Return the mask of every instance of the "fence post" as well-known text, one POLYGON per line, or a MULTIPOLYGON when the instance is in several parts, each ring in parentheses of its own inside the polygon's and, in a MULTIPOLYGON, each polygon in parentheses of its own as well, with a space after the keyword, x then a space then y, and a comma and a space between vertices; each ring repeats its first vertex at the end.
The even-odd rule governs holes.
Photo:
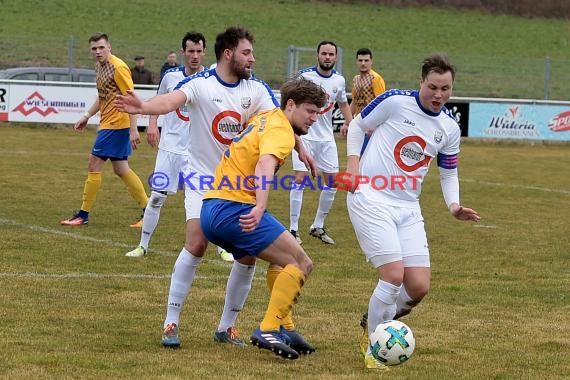
POLYGON ((74 66, 73 52, 74 50, 74 40, 73 36, 70 36, 68 43, 68 67, 71 75, 71 71, 74 66))
POLYGON ((545 60, 545 69, 544 90, 544 100, 548 100, 549 98, 549 85, 551 74, 551 61, 550 57, 547 56, 545 60))

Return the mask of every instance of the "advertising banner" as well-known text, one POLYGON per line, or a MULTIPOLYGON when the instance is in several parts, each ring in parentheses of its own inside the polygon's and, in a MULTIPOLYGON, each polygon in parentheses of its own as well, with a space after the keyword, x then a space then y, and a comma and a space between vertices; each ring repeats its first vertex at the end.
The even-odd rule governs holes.
MULTIPOLYGON (((46 123, 52 123, 75 124, 93 103, 97 98, 97 91, 94 85, 90 86, 78 86, 42 85, 15 83, 0 83, 0 121, 46 123)), ((137 89, 136 93, 144 100, 152 98, 157 92, 153 89, 137 89)), ((139 115, 137 125, 146 127, 150 118, 146 115, 139 115)), ((89 119, 89 124, 96 125, 100 122, 99 113, 89 119)), ((159 116, 159 126, 161 120, 159 116)))
POLYGON ((0 122, 4 121, 8 121, 8 106, 9 108, 8 99, 8 85, 3 85, 5 84, 0 83, 0 122))
POLYGON ((570 141, 570 105, 559 105, 511 103, 473 102, 470 104, 469 127, 469 137, 482 138, 505 139, 547 140, 570 141))

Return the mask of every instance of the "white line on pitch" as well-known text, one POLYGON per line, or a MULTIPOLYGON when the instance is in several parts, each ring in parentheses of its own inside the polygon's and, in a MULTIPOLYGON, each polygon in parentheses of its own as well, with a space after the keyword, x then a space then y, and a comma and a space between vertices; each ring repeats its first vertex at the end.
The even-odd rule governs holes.
MULTIPOLYGON (((28 229, 34 231, 39 232, 71 238, 77 240, 82 240, 114 247, 126 249, 132 248, 134 246, 106 239, 102 239, 76 234, 66 231, 61 231, 56 229, 33 225, 20 223, 9 219, 0 218, 0 225, 8 225, 28 229)), ((172 257, 178 257, 179 253, 151 249, 148 254, 172 257)), ((215 260, 205 258, 201 261, 224 267, 230 267, 231 264, 221 261, 221 259, 215 260)), ((266 270, 265 267, 256 266, 256 272, 265 274, 266 270)), ((136 258, 128 258, 128 260, 136 261, 136 258)))
POLYGON ((558 193, 570 195, 570 190, 558 189, 554 189, 542 187, 534 186, 530 186, 511 184, 482 181, 473 179, 461 179, 462 182, 476 183, 480 184, 497 186, 504 187, 521 188, 519 189, 534 190, 548 192, 558 193))

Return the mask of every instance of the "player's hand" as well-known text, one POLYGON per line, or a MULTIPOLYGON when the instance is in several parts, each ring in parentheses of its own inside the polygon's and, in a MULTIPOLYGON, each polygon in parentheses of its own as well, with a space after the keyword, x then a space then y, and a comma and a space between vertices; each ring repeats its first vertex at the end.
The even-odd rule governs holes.
POLYGON ((157 147, 160 140, 160 133, 158 128, 156 127, 150 127, 149 125, 146 132, 147 142, 150 146, 154 148, 157 147))
POLYGON ((143 101, 135 94, 134 90, 127 90, 127 95, 117 95, 114 102, 115 107, 121 112, 125 112, 131 114, 142 114, 142 107, 143 101))
POLYGON ((84 132, 85 127, 86 127, 88 120, 85 116, 83 116, 75 123, 74 128, 74 130, 77 132, 84 132))
POLYGON ((316 162, 310 153, 308 153, 305 149, 301 149, 303 150, 299 153, 299 158, 310 172, 312 177, 314 178, 318 175, 318 170, 316 162))
POLYGON ((133 149, 137 149, 137 147, 140 143, 140 135, 137 129, 136 131, 131 130, 130 137, 131 145, 133 149))
POLYGON ((256 206, 251 209, 250 213, 240 216, 239 220, 239 224, 243 232, 249 232, 254 231, 257 227, 263 215, 264 211, 256 206))
POLYGON ((451 213, 456 219, 466 221, 472 221, 477 222, 481 219, 478 213, 474 210, 470 208, 464 207, 456 203, 452 203, 449 208, 451 213))
POLYGON ((352 193, 353 193, 357 190, 359 183, 358 179, 360 175, 359 165, 359 161, 358 157, 354 156, 349 156, 347 160, 347 169, 345 173, 343 173, 344 178, 347 180, 342 183, 348 183, 348 188, 345 189, 352 193))
POLYGON ((348 132, 348 125, 345 123, 344 122, 340 129, 340 133, 342 137, 346 137, 348 132))

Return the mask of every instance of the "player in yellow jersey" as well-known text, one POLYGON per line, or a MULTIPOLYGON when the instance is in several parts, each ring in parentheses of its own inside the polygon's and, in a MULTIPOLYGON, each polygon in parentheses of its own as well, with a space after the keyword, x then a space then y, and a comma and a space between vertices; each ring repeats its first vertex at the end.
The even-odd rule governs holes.
MULTIPOLYGON (((143 213, 148 200, 142 182, 133 170, 128 166, 128 158, 140 142, 140 138, 136 123, 136 117, 119 111, 114 105, 115 95, 124 94, 134 88, 129 67, 119 58, 111 54, 111 47, 106 34, 96 33, 89 38, 91 52, 96 61, 96 83, 98 94, 98 98, 90 107, 74 126, 75 131, 83 132, 90 117, 100 111, 100 123, 96 138, 88 161, 88 174, 85 184, 81 209, 70 218, 62 221, 62 225, 74 226, 87 225, 89 220, 89 213, 94 203, 102 182, 101 169, 108 158, 113 166, 114 173, 119 176, 126 186, 130 194, 137 202, 143 213)), ((141 220, 130 227, 142 227, 141 220)))
POLYGON ((206 237, 215 244, 233 253, 235 259, 239 262, 252 256, 268 261, 270 265, 267 276, 271 293, 268 308, 259 328, 255 330, 251 338, 252 344, 270 350, 287 359, 296 359, 301 354, 308 354, 315 351, 295 329, 287 329, 286 321, 292 327, 291 312, 303 285, 312 270, 312 261, 297 241, 277 219, 267 211, 269 188, 279 186, 275 173, 295 146, 295 135, 305 135, 316 120, 319 111, 326 103, 326 93, 320 86, 309 80, 298 77, 286 81, 281 88, 281 108, 259 113, 251 118, 246 129, 234 139, 216 169, 212 189, 206 193, 200 215, 201 227, 206 237))
MULTIPOLYGON (((372 69, 373 61, 373 56, 371 50, 367 48, 362 48, 357 51, 356 56, 357 69, 359 73, 353 77, 351 94, 352 98, 350 106, 351 112, 354 117, 361 112, 363 108, 371 102, 375 98, 386 90, 385 82, 382 76, 372 69)), ((347 136, 348 127, 345 123, 340 131, 343 136, 347 136)), ((364 141, 361 154, 364 150, 369 140, 369 134, 367 134, 364 141)))
POLYGON ((362 48, 357 51, 356 55, 358 74, 353 77, 351 96, 352 94, 352 99, 350 107, 352 115, 355 116, 362 111, 362 109, 376 97, 386 90, 384 80, 381 75, 372 69, 373 62, 373 58, 371 50, 367 48, 362 48))

